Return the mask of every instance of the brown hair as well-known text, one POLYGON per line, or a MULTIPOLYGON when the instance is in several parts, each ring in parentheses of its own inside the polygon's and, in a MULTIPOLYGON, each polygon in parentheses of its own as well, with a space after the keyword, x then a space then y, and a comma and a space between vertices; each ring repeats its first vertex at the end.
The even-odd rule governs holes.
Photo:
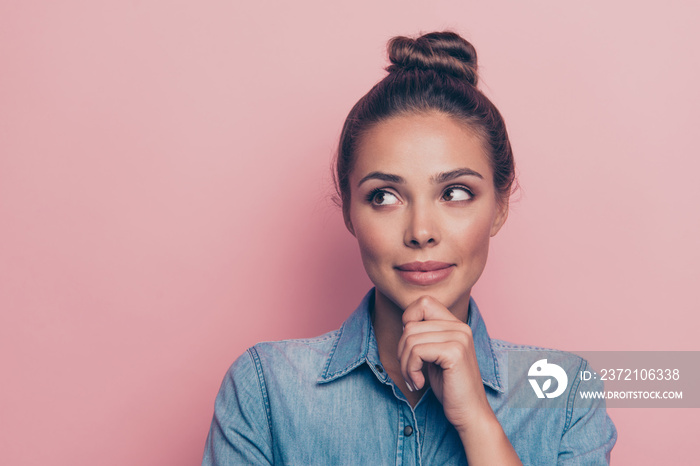
POLYGON ((353 106, 344 123, 335 160, 334 182, 344 211, 349 208, 350 194, 349 177, 353 168, 355 152, 362 135, 377 123, 399 115, 435 111, 446 114, 467 124, 481 139, 489 154, 498 201, 504 203, 508 201, 515 179, 514 159, 504 121, 494 104, 476 88, 478 80, 476 51, 470 43, 454 32, 445 31, 425 34, 415 39, 399 36, 392 38, 387 47, 391 65, 385 69, 390 73, 377 84, 353 106))

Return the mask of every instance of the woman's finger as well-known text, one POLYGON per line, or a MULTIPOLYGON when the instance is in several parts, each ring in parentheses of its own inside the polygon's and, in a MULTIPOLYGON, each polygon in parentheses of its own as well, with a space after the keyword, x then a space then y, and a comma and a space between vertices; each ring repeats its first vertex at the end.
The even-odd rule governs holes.
POLYGON ((419 298, 415 301, 407 306, 403 313, 402 318, 404 326, 409 322, 436 320, 444 320, 462 322, 458 318, 453 315, 444 305, 434 298, 426 295, 419 298))
MULTIPOLYGON (((466 345, 472 337, 471 329, 465 323, 450 321, 422 321, 420 322, 410 322, 405 327, 402 335, 398 343, 397 354, 400 361, 406 342, 406 340, 414 335, 442 332, 456 332, 455 338, 464 340, 466 345), (462 336, 459 335, 461 332, 462 336)), ((441 337, 434 341, 444 341, 441 337)), ((418 340, 414 338, 414 341, 418 341, 425 342, 422 340, 418 340)))
POLYGON ((464 367, 469 343, 462 332, 429 332, 421 334, 413 335, 408 339, 400 359, 400 366, 403 377, 417 389, 421 389, 425 384, 425 378, 422 370, 425 363, 432 363, 438 365, 445 371, 454 371, 464 367))

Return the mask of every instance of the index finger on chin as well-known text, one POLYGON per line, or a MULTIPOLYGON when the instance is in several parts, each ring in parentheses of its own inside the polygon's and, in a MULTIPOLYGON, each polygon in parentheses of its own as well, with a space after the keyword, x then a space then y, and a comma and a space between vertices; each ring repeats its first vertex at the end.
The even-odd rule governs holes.
POLYGON ((441 303, 435 298, 428 295, 424 295, 419 298, 408 306, 403 312, 402 319, 404 326, 407 322, 430 320, 459 320, 441 303))

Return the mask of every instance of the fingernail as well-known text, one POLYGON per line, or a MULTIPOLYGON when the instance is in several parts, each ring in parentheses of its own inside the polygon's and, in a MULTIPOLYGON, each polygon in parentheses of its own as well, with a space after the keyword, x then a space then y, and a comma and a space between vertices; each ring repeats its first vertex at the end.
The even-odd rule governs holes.
POLYGON ((418 391, 419 390, 415 384, 415 382, 413 385, 414 391, 418 391))
POLYGON ((416 391, 415 390, 408 381, 405 381, 407 387, 410 392, 416 391))

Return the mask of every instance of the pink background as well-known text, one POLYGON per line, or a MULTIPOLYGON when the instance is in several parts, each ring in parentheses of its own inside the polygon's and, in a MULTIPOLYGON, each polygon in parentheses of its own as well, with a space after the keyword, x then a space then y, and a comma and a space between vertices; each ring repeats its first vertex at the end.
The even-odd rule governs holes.
MULTIPOLYGON (((475 292, 493 337, 569 350, 698 350, 700 234, 697 133, 700 77, 697 2, 579 1, 474 2, 462 1, 353 1, 243 2, 3 1, 0 13, 0 463, 18 465, 186 465, 199 464, 219 385, 230 362, 256 341, 316 335, 339 326, 369 287, 355 244, 331 201, 330 162, 343 120, 353 103, 383 75, 386 42, 391 36, 452 27, 473 41, 480 55, 482 87, 504 113, 514 145, 522 188, 505 227, 493 242, 489 265, 475 292)), ((696 464, 698 409, 611 409, 620 436, 612 457, 615 464, 696 464)))

